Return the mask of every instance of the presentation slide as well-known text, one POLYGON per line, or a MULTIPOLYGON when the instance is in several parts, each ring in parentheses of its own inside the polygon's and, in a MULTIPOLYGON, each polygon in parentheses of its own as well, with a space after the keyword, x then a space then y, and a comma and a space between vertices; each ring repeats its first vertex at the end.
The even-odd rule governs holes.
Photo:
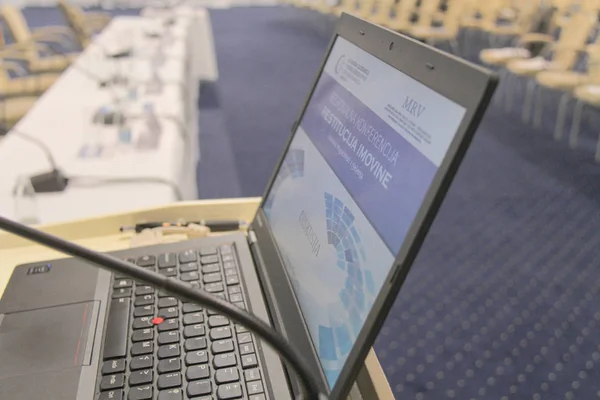
POLYGON ((346 41, 338 37, 263 207, 298 298, 303 314, 329 383, 333 386, 400 249, 463 117, 466 110, 346 41))

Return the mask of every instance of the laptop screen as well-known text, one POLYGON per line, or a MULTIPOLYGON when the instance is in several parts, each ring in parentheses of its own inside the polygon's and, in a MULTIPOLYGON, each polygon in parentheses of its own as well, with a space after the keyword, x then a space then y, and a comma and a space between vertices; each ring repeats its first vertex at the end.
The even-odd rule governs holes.
POLYGON ((346 359, 387 276, 465 113, 465 109, 342 38, 338 36, 264 204, 263 209, 282 257, 329 385, 333 387, 346 359))

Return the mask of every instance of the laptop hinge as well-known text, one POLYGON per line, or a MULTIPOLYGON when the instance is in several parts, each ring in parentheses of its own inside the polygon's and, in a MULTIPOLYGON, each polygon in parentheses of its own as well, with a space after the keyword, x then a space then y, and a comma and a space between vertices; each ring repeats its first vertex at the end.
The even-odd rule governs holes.
POLYGON ((256 235, 253 230, 248 230, 248 241, 250 245, 252 245, 256 243, 257 241, 256 235))

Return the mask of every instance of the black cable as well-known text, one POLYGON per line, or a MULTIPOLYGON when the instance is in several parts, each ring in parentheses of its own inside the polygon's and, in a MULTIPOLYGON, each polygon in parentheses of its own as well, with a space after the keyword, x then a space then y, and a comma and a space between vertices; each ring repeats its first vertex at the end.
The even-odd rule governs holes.
POLYGON ((0 126, 0 130, 5 134, 9 133, 13 134, 18 137, 36 145, 43 151, 50 165, 53 170, 58 170, 57 164, 47 144, 40 140, 28 134, 14 128, 9 128, 5 126, 0 126))
POLYGON ((190 285, 175 278, 165 276, 133 265, 108 254, 97 252, 47 233, 29 227, 0 216, 0 228, 21 237, 91 263, 103 269, 127 275, 143 281, 180 299, 194 302, 226 316, 235 322, 245 326, 275 349, 283 360, 287 363, 288 367, 296 372, 301 383, 301 389, 307 400, 324 400, 328 397, 321 392, 319 383, 309 365, 301 354, 282 336, 270 326, 253 315, 226 301, 203 290, 197 290, 190 285))

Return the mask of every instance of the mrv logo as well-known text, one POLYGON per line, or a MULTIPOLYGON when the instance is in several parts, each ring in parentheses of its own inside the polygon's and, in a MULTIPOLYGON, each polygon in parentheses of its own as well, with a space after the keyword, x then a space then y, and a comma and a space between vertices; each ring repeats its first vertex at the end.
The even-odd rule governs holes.
POLYGON ((426 107, 421 104, 417 102, 413 99, 407 96, 403 105, 402 108, 412 115, 416 117, 420 117, 426 109, 426 107))

